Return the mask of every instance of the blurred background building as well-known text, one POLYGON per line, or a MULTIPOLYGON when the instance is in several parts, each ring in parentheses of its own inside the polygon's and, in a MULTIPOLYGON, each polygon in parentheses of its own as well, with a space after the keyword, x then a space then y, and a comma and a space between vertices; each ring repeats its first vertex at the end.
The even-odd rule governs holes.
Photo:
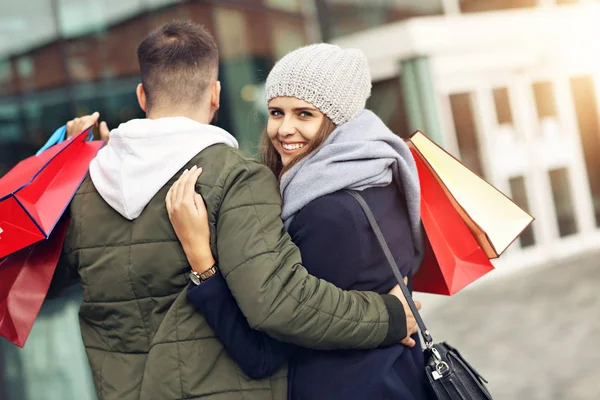
MULTIPOLYGON (((215 35, 221 54, 222 105, 216 123, 234 134, 245 151, 253 154, 266 117, 262 94, 263 81, 276 60, 287 52, 305 44, 324 40, 364 50, 369 60, 375 86, 369 104, 397 134, 406 137, 419 128, 537 217, 535 222, 496 264, 498 268, 488 279, 528 267, 541 266, 600 247, 600 127, 598 99, 600 95, 600 1, 582 0, 127 0, 0 0, 0 177, 18 161, 33 154, 56 128, 72 117, 98 110, 111 128, 129 119, 143 117, 133 90, 139 81, 136 54, 137 45, 154 28, 173 19, 188 19, 206 26, 215 35)), ((11 400, 56 399, 95 399, 76 320, 81 293, 75 287, 65 298, 46 303, 24 351, 0 341, 0 396, 11 400)))

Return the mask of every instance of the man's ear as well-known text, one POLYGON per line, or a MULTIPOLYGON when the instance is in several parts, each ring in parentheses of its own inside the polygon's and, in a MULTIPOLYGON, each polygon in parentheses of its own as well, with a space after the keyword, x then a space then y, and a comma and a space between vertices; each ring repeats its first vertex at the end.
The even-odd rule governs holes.
POLYGON ((147 113, 147 97, 142 83, 141 83, 137 85, 136 92, 137 97, 140 108, 146 113, 147 113))
POLYGON ((218 80, 213 83, 211 91, 211 99, 210 101, 211 109, 214 113, 215 112, 219 109, 220 105, 220 99, 221 87, 220 80, 219 82, 218 80))

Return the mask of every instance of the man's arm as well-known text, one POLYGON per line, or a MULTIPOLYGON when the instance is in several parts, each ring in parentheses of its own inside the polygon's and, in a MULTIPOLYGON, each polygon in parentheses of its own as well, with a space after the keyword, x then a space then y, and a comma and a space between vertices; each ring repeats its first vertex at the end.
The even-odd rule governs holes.
POLYGON ((396 297, 368 292, 344 291, 329 283, 308 274, 302 265, 300 252, 285 230, 281 218, 281 200, 276 179, 265 166, 250 160, 244 160, 236 165, 226 179, 221 207, 217 214, 217 249, 219 266, 233 295, 251 327, 265 332, 278 339, 306 347, 320 349, 373 348, 400 342, 406 329, 406 317, 401 303, 396 297))

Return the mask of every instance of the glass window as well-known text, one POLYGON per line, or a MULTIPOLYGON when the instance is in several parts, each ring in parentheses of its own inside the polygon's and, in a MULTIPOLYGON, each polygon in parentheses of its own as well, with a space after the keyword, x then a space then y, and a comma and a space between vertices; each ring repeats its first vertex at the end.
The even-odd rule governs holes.
POLYGON ((141 18, 136 17, 131 20, 113 26, 104 33, 101 40, 104 45, 99 49, 102 55, 100 57, 103 73, 111 78, 137 76, 139 75, 139 70, 136 51, 138 46, 144 38, 151 30, 146 20, 141 18))
POLYGON ((162 8, 157 8, 148 14, 148 19, 142 18, 138 15, 135 19, 139 20, 138 26, 143 24, 145 30, 141 39, 146 36, 147 33, 156 28, 174 20, 190 20, 194 22, 205 26, 209 31, 214 32, 211 23, 211 18, 212 6, 200 2, 176 2, 178 3, 162 8))
POLYGON ((534 7, 538 5, 538 0, 484 0, 486 1, 478 0, 460 0, 460 10, 464 13, 511 9, 534 7))
POLYGON ((4 60, 0 59, 0 96, 10 94, 12 91, 13 77, 12 70, 12 66, 9 60, 5 59, 4 60))
POLYGON ((574 205, 573 202, 570 187, 570 182, 567 168, 559 168, 548 171, 548 173, 551 185, 557 221, 558 222, 559 234, 562 237, 577 233, 578 229, 575 217, 574 205))
POLYGON ((100 48, 103 42, 94 35, 89 35, 84 37, 65 42, 67 54, 67 68, 72 82, 81 82, 94 81, 99 79, 101 75, 101 69, 102 65, 97 58, 102 55, 100 48))
POLYGON ((538 117, 540 119, 548 118, 549 117, 553 117, 557 115, 553 86, 551 82, 535 82, 533 86, 535 101, 538 117))
POLYGON ((509 94, 507 88, 497 88, 493 90, 493 95, 494 101, 497 117, 498 124, 502 125, 505 124, 512 125, 513 121, 512 112, 510 106, 509 94))
POLYGON ((222 59, 227 60, 239 58, 247 56, 250 51, 248 44, 246 31, 247 27, 246 15, 241 9, 233 8, 223 8, 219 7, 215 9, 214 15, 216 26, 220 54, 222 59))
POLYGON ((393 132, 401 137, 407 139, 413 132, 409 131, 404 104, 404 99, 402 93, 401 80, 397 77, 386 80, 377 82, 373 84, 371 95, 367 102, 367 108, 375 112, 382 120, 393 132))
POLYGON ((598 111, 598 100, 596 97, 593 78, 590 75, 571 78, 570 82, 577 118, 580 138, 584 155, 584 159, 587 171, 589 186, 592 194, 596 223, 600 228, 600 122, 598 111))
MULTIPOLYGON (((138 108, 133 90, 139 79, 136 48, 151 29, 176 19, 188 19, 206 26, 215 36, 222 55, 221 71, 223 91, 223 102, 217 123, 239 137, 242 147, 250 151, 262 128, 265 116, 254 117, 258 108, 265 106, 259 98, 260 88, 275 60, 291 50, 307 43, 305 3, 298 0, 243 0, 211 3, 179 0, 150 0, 142 2, 123 2, 119 0, 90 0, 82 1, 60 0, 22 0, 18 2, 5 2, 0 5, 0 22, 4 22, 1 32, 0 48, 0 105, 10 101, 11 109, 16 107, 16 112, 3 119, 3 127, 13 127, 0 133, 3 138, 14 140, 17 131, 20 138, 35 147, 64 120, 97 109, 112 127, 127 118, 144 116, 138 108), (27 113, 22 97, 26 93, 28 104, 38 104, 42 117, 34 118, 27 113)), ((21 159, 29 154, 20 154, 21 159)))
POLYGON ((104 30, 109 22, 109 18, 113 20, 115 16, 125 16, 133 14, 138 6, 133 2, 120 2, 113 0, 95 0, 79 1, 57 0, 56 22, 59 27, 57 31, 62 37, 68 38, 79 37, 94 32, 104 30))
MULTIPOLYGON (((509 178, 509 183, 512 200, 520 207, 527 212, 529 212, 529 201, 525 183, 525 178, 521 176, 509 178)), ((535 239, 532 225, 529 225, 519 237, 519 242, 522 247, 529 247, 535 245, 535 239)))
POLYGON ((316 5, 322 24, 323 35, 325 40, 353 33, 384 24, 420 16, 435 15, 443 14, 442 0, 430 0, 408 1, 397 0, 387 1, 367 1, 361 2, 354 0, 317 0, 316 5))
POLYGON ((18 105, 12 102, 8 102, 4 104, 0 104, 0 132, 3 132, 0 136, 0 143, 11 142, 19 140, 21 136, 21 129, 20 125, 15 122, 14 117, 19 111, 18 105))
POLYGON ((38 47, 52 40, 56 33, 56 26, 52 8, 52 0, 20 0, 16 1, 4 1, 0 2, 0 57, 16 54, 26 50, 38 47))
POLYGON ((265 6, 272 8, 290 12, 297 12, 301 11, 301 4, 300 0, 264 0, 265 6))
POLYGON ((36 64, 41 65, 44 61, 44 56, 46 54, 46 49, 42 49, 39 54, 35 57, 25 55, 17 58, 15 61, 16 71, 20 85, 20 89, 24 92, 32 91, 37 87, 38 87, 48 80, 38 76, 35 74, 36 68, 35 69, 36 64))
POLYGON ((472 107, 472 93, 458 93, 450 95, 450 101, 461 161, 468 167, 480 176, 484 177, 477 130, 472 107))
POLYGON ((251 153, 255 153, 262 122, 252 117, 255 103, 249 94, 248 85, 257 82, 256 71, 251 54, 247 32, 249 28, 245 11, 241 9, 217 7, 214 14, 219 47, 221 56, 220 79, 224 84, 221 101, 221 108, 219 112, 219 117, 228 116, 228 128, 238 139, 241 148, 251 153))
POLYGON ((305 27, 302 21, 294 18, 287 17, 286 18, 271 19, 272 38, 274 45, 274 53, 275 61, 283 57, 289 52, 298 48, 306 44, 307 40, 305 27))

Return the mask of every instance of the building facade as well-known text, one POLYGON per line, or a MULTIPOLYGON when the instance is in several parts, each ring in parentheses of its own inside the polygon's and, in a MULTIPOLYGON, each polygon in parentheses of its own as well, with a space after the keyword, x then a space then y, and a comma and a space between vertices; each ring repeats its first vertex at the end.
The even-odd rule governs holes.
POLYGON ((600 247, 600 129, 598 99, 600 95, 600 46, 596 39, 600 33, 600 3, 596 1, 522 1, 518 9, 515 1, 444 1, 445 15, 399 21, 333 40, 341 45, 361 48, 368 55, 375 87, 390 93, 386 101, 380 101, 378 112, 400 135, 408 135, 416 129, 423 130, 472 169, 511 197, 537 219, 495 264, 498 268, 490 279, 505 273, 546 264, 555 260, 600 247))
POLYGON ((98 110, 112 128, 122 122, 143 115, 137 104, 134 91, 139 79, 136 49, 141 40, 154 28, 175 19, 188 19, 204 25, 215 36, 221 52, 220 78, 223 83, 222 105, 217 123, 224 128, 234 132, 245 149, 250 150, 263 123, 256 109, 258 91, 256 85, 263 81, 276 59, 292 49, 316 40, 309 21, 313 21, 311 2, 296 0, 189 1, 157 0, 123 2, 115 0, 88 0, 72 1, 50 0, 24 0, 17 2, 2 2, 0 8, 0 56, 0 175, 22 158, 33 153, 45 140, 52 131, 70 118, 98 110))

